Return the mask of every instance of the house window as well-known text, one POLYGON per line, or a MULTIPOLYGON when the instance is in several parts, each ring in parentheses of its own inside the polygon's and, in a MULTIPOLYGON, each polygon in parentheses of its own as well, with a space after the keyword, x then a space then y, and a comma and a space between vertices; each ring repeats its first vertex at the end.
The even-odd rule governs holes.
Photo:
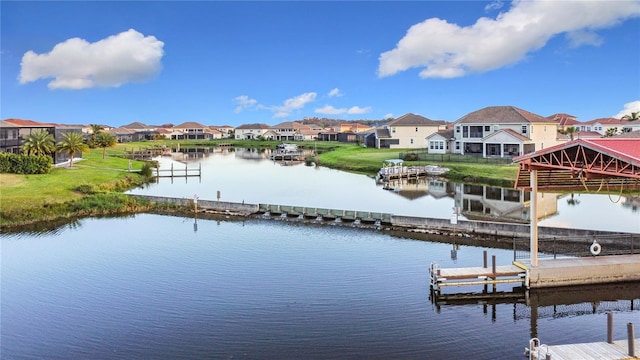
POLYGON ((485 132, 489 132, 491 127, 489 126, 485 126, 484 129, 485 132))
POLYGON ((468 136, 468 130, 469 132, 468 126, 463 126, 463 138, 467 138, 468 136))
POLYGON ((442 150, 444 149, 444 143, 445 142, 441 141, 439 143, 439 149, 442 150))
POLYGON ((431 150, 435 149, 435 146, 434 141, 430 141, 429 143, 429 147, 431 150))
POLYGON ((460 143, 458 142, 455 143, 456 147, 455 145, 456 150, 460 150, 460 143))
POLYGON ((418 127, 417 128, 416 126, 415 131, 418 132, 418 127))
POLYGON ((395 133, 396 132, 396 128, 394 128, 396 127, 392 128, 392 133, 395 133))
POLYGON ((527 133, 527 127, 528 126, 524 125, 522 127, 522 133, 525 134, 527 133))
POLYGON ((456 133, 460 133, 460 126, 456 126, 456 133))
POLYGON ((414 143, 414 139, 410 139, 410 143, 413 144, 414 143))

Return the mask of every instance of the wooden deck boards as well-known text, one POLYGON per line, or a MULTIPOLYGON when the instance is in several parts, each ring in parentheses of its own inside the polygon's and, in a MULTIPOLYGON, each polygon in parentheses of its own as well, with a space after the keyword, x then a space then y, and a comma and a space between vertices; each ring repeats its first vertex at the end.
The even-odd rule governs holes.
POLYGON ((515 265, 503 265, 499 266, 496 266, 496 271, 494 274, 491 267, 486 268, 482 267, 451 268, 446 268, 440 269, 440 278, 453 279, 468 279, 484 277, 494 277, 517 276, 526 272, 515 265))
MULTIPOLYGON (((618 340, 611 344, 606 342, 584 343, 557 345, 549 345, 548 350, 551 355, 552 360, 609 360, 632 359, 628 354, 628 345, 627 340, 618 340)), ((637 353, 640 345, 640 339, 635 339, 634 344, 637 353)), ((546 353, 543 349, 540 355, 540 360, 545 359, 546 353)), ((538 360, 537 353, 534 352, 533 358, 538 360)), ((636 359, 640 357, 636 354, 636 359)))

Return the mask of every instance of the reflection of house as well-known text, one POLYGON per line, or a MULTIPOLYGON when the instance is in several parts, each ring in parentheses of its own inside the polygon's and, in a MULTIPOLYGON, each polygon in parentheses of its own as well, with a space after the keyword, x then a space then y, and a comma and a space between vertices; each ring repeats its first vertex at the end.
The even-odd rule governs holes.
POLYGON ((245 148, 236 148, 234 153, 236 157, 245 159, 254 160, 261 160, 270 158, 271 151, 267 151, 266 149, 259 149, 253 148, 249 149, 245 148))
POLYGON ((439 199, 447 197, 452 197, 454 193, 454 184, 446 181, 439 180, 435 178, 423 177, 424 178, 412 179, 398 179, 389 181, 385 186, 391 191, 401 196, 410 200, 414 200, 426 196, 430 196, 436 199, 439 199))
POLYGON ((495 106, 484 108, 466 115, 456 121, 454 134, 456 139, 454 153, 469 155, 480 155, 484 157, 512 157, 528 153, 557 144, 557 123, 551 119, 540 116, 512 106, 495 106))
POLYGON ((367 140, 367 146, 371 143, 378 148, 427 148, 427 143, 426 138, 440 130, 446 130, 446 125, 444 121, 435 121, 419 115, 408 113, 392 121, 385 127, 387 131, 377 131, 370 136, 376 137, 371 140, 367 140))
POLYGON ((264 136, 265 133, 271 129, 270 125, 259 123, 254 124, 245 124, 240 126, 235 129, 235 139, 242 139, 244 140, 257 139, 264 136))
MULTIPOLYGON (((528 223, 530 219, 530 192, 516 189, 506 188, 491 187, 480 185, 460 184, 456 184, 455 206, 460 210, 460 213, 470 220, 513 221, 528 223)), ((539 192, 537 200, 539 219, 541 219, 557 213, 557 201, 558 195, 553 193, 543 193, 539 192)))

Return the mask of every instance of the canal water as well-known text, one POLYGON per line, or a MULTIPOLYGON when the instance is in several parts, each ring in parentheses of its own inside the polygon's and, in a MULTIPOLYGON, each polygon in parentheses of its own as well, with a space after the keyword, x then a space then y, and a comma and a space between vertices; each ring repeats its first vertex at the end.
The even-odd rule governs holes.
MULTIPOLYGON (((524 295, 511 303, 484 301, 461 304, 438 304, 429 292, 428 265, 434 261, 444 266, 481 266, 483 248, 397 238, 380 231, 334 226, 303 226, 293 223, 265 220, 221 221, 143 214, 129 217, 106 219, 84 219, 51 232, 2 235, 1 350, 3 359, 276 359, 285 358, 330 359, 364 358, 375 359, 520 359, 532 335, 549 344, 606 340, 606 311, 614 311, 614 338, 625 339, 627 322, 640 323, 640 284, 629 284, 616 288, 589 288, 561 299, 541 300, 533 312, 524 295)), ((500 265, 512 259, 511 251, 490 249, 500 265)), ((513 290, 505 285, 498 292, 513 290)), ((542 298, 533 292, 527 298, 542 298)), ((481 292, 480 287, 463 290, 481 292)))
MULTIPOLYGON (((195 195, 204 200, 216 200, 219 192, 221 201, 288 205, 388 213, 400 215, 447 219, 457 214, 459 219, 496 221, 529 222, 529 193, 520 190, 456 184, 436 179, 422 179, 416 182, 391 183, 393 190, 384 190, 382 185, 371 177, 320 167, 306 166, 301 162, 276 162, 269 160, 270 151, 251 149, 222 149, 210 148, 187 151, 158 159, 163 169, 182 169, 186 166, 192 169, 202 168, 202 176, 198 178, 160 178, 157 183, 130 192, 136 194, 191 198, 195 195)), ((544 226, 640 233, 640 197, 626 194, 574 194, 540 193, 538 199, 539 226, 544 226)))
MULTIPOLYGON (((332 359, 362 358, 379 359, 520 359, 530 338, 534 336, 549 344, 601 341, 606 339, 606 311, 614 312, 614 338, 625 339, 627 322, 640 323, 640 284, 576 288, 570 292, 524 292, 506 284, 496 287, 496 292, 517 294, 507 300, 440 301, 429 292, 428 264, 436 262, 443 267, 482 265, 483 251, 496 256, 498 265, 509 263, 514 256, 511 251, 400 238, 382 231, 257 219, 212 220, 145 214, 125 217, 84 219, 47 231, 0 235, 1 254, 0 355, 3 359, 260 359, 287 358, 332 359)), ((369 177, 302 165, 284 165, 265 160, 261 152, 227 152, 188 159, 190 168, 202 164, 203 177, 167 179, 132 192, 214 200, 219 190, 223 201, 284 204, 375 211, 431 217, 449 217, 452 208, 459 207, 461 217, 483 214, 522 217, 527 211, 518 207, 527 197, 507 192, 438 183, 397 184, 397 191, 385 191, 369 177), (498 193, 507 200, 502 206, 495 199, 498 193)), ((591 223, 609 223, 609 213, 615 213, 633 232, 638 210, 607 197, 592 210, 591 195, 579 195, 567 206, 569 197, 557 197, 556 218, 567 210, 583 208, 582 216, 591 216, 591 223)), ((446 289, 445 293, 482 293, 482 287, 446 289)))

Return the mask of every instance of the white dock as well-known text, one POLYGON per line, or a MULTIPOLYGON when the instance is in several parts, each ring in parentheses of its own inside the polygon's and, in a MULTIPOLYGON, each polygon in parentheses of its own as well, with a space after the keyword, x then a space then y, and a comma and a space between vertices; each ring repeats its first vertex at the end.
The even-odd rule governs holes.
POLYGON ((525 283, 526 271, 518 266, 512 265, 506 265, 496 266, 495 263, 490 267, 443 268, 440 268, 438 264, 432 263, 430 267, 430 284, 433 290, 440 291, 440 287, 449 286, 486 285, 494 285, 504 283, 525 283))

